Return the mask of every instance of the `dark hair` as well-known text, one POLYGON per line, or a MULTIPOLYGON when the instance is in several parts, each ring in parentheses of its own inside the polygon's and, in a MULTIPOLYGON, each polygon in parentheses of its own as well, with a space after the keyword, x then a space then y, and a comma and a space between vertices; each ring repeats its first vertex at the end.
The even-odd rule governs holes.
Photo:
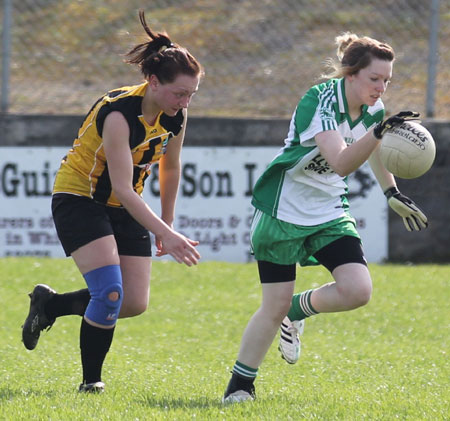
POLYGON ((161 83, 170 83, 174 81, 179 74, 183 74, 193 76, 203 75, 204 71, 200 63, 184 48, 172 42, 166 33, 153 32, 148 26, 146 22, 143 10, 139 10, 139 15, 140 21, 145 31, 151 40, 137 45, 126 54, 127 59, 124 61, 130 64, 137 64, 140 68, 142 73, 146 78, 151 75, 155 75, 161 83))
POLYGON ((373 58, 389 61, 394 61, 395 57, 394 51, 391 46, 386 43, 381 42, 369 37, 358 37, 355 33, 346 32, 336 37, 335 41, 338 47, 336 52, 340 63, 336 64, 331 58, 327 62, 328 66, 332 72, 322 76, 326 78, 339 77, 343 77, 355 74, 360 70, 369 66, 373 58))

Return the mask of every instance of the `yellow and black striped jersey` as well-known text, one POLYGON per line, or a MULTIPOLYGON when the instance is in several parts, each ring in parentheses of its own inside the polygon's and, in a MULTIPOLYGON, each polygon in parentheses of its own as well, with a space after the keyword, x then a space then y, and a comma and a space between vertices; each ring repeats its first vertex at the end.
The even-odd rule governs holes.
POLYGON ((108 168, 103 146, 102 132, 105 119, 110 112, 117 111, 121 112, 128 123, 130 131, 129 142, 134 167, 133 174, 133 188, 138 194, 142 195, 145 180, 150 173, 151 164, 156 162, 164 155, 168 143, 172 137, 178 135, 184 123, 184 117, 181 109, 174 117, 168 116, 161 111, 152 127, 144 119, 142 112, 142 102, 148 83, 124 87, 110 91, 96 102, 87 115, 79 129, 78 136, 68 154, 63 158, 54 183, 53 193, 67 193, 89 197, 98 202, 113 206, 122 206, 112 191, 108 168))

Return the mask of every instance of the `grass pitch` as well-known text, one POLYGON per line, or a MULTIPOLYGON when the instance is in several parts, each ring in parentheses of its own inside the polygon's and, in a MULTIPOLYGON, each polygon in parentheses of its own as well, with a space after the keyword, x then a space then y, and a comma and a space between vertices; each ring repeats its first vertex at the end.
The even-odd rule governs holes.
MULTIPOLYGON (((60 318, 49 332, 43 332, 37 348, 30 352, 21 343, 21 327, 28 310, 28 293, 36 283, 47 283, 60 292, 84 287, 84 282, 70 259, 0 259, 0 420, 7 420, 272 420, 449 420, 450 374, 449 348, 450 318, 449 296, 450 266, 426 265, 415 266, 371 265, 374 288, 373 298, 366 307, 350 312, 318 315, 306 321, 301 360, 294 367, 287 364, 279 357, 275 341, 262 365, 256 384, 258 401, 223 408, 220 400, 229 379, 229 374, 236 357, 242 332, 248 320, 259 305, 260 291, 255 264, 235 264, 207 262, 191 269, 171 262, 154 262, 150 308, 144 315, 119 322, 112 348, 107 357, 103 375, 107 391, 102 395, 81 395, 76 392, 81 379, 78 339, 80 318, 76 316, 60 318)), ((296 292, 329 281, 329 273, 318 267, 298 270, 296 292)))

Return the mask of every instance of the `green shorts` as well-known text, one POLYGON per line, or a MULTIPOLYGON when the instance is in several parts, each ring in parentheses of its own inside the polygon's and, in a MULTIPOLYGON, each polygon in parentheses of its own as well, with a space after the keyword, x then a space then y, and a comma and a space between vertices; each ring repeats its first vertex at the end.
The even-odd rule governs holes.
POLYGON ((319 263, 313 255, 325 246, 342 237, 347 236, 352 236, 360 239, 356 226, 355 220, 349 214, 323 224, 311 226, 301 226, 282 221, 264 213, 256 208, 253 218, 251 229, 251 247, 256 260, 261 261, 266 261, 282 265, 286 265, 298 263, 302 266, 318 265, 319 263))

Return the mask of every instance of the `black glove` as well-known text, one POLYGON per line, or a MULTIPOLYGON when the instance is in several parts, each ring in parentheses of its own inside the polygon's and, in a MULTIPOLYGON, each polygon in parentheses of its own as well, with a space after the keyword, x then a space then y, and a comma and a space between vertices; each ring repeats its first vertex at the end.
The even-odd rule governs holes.
POLYGON ((400 193, 396 187, 392 187, 387 190, 384 193, 388 201, 389 206, 398 214, 403 218, 403 221, 406 228, 410 232, 414 230, 419 231, 423 228, 428 228, 428 221, 425 215, 412 200, 400 193))
POLYGON ((381 122, 376 125, 373 131, 374 136, 378 139, 381 139, 386 131, 392 128, 401 124, 405 121, 410 120, 418 120, 420 115, 418 112, 410 111, 402 111, 390 117, 381 122))

